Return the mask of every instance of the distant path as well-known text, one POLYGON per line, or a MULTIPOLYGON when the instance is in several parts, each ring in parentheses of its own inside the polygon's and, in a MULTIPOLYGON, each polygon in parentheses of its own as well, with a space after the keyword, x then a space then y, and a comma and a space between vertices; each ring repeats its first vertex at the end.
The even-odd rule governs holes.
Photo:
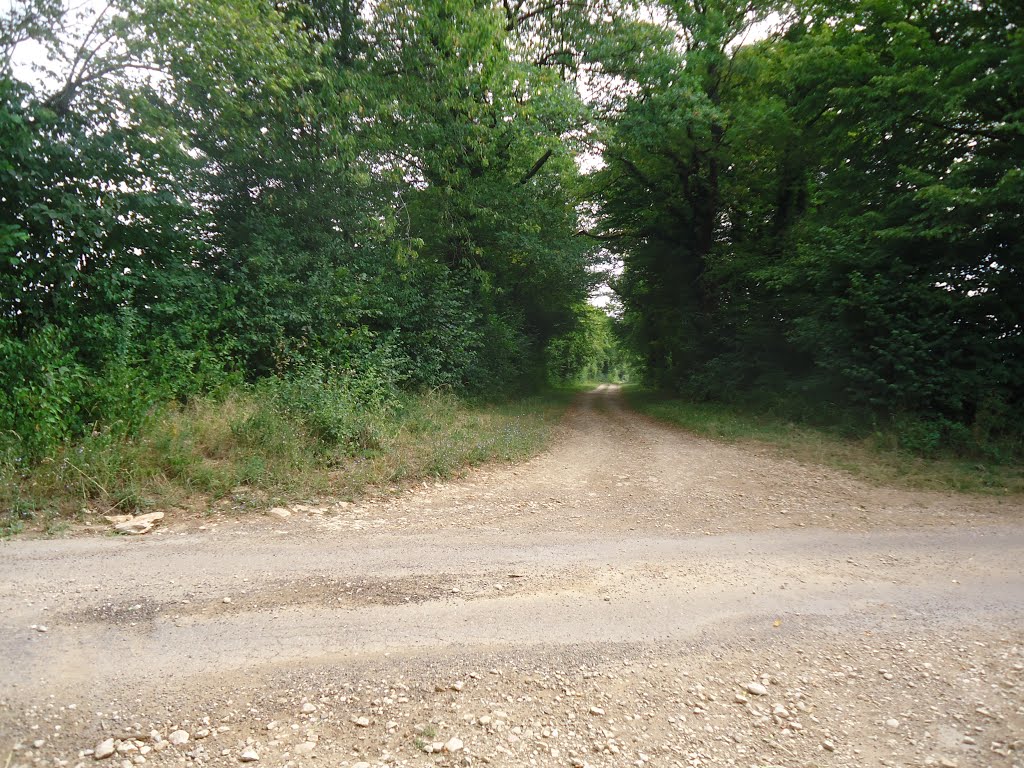
MULTIPOLYGON (((481 470, 465 479, 358 506, 321 502, 290 518, 209 519, 204 530, 178 521, 147 537, 17 541, 0 545, 0 748, 13 748, 11 767, 70 760, 105 737, 210 730, 199 718, 212 716, 214 734, 196 744, 147 753, 147 763, 175 765, 187 749, 197 761, 234 766, 243 747, 258 749, 263 762, 326 760, 333 766, 454 764, 647 765, 805 764, 827 755, 830 764, 1016 765, 1023 759, 1024 661, 1024 526, 1020 501, 871 488, 840 473, 700 439, 642 418, 624 407, 618 389, 604 384, 572 408, 552 450, 522 465, 481 470), (458 736, 466 747, 438 758, 420 748, 442 736, 458 736), (765 683, 764 697, 743 692, 747 682, 765 683), (316 713, 299 713, 302 700, 315 701, 316 713)), ((116 762, 141 755, 129 748, 116 762)))

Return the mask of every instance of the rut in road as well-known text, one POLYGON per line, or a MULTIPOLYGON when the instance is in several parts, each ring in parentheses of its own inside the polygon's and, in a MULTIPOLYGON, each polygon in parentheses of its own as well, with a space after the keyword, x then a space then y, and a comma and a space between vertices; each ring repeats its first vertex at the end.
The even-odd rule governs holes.
POLYGON ((201 533, 180 522, 141 539, 82 538, 8 542, 0 551, 0 747, 10 743, 12 767, 61 765, 111 735, 122 741, 121 765, 200 763, 236 765, 244 749, 258 750, 261 761, 293 766, 316 760, 343 766, 504 765, 817 765, 824 754, 833 765, 892 764, 1014 765, 1024 751, 1023 734, 1024 536, 1020 501, 876 489, 836 472, 693 437, 626 410, 617 389, 604 386, 571 409, 552 450, 522 465, 481 470, 463 480, 306 518, 234 520, 201 533), (170 748, 164 738, 177 729, 190 733, 190 744, 170 748), (450 736, 464 743, 456 751, 441 748, 450 736))

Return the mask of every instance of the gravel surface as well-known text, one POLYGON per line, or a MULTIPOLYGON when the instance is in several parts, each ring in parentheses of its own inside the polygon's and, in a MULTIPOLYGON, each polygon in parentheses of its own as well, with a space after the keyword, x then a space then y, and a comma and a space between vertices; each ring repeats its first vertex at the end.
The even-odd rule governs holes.
POLYGON ((615 388, 604 387, 580 400, 551 451, 519 466, 481 470, 456 483, 433 485, 358 504, 318 498, 260 517, 232 515, 229 508, 201 519, 167 516, 138 536, 77 535, 61 540, 18 540, 0 545, 0 760, 5 768, 63 768, 259 764, 345 768, 453 766, 1024 766, 1024 507, 1020 501, 872 488, 839 473, 689 436, 625 411, 615 388))

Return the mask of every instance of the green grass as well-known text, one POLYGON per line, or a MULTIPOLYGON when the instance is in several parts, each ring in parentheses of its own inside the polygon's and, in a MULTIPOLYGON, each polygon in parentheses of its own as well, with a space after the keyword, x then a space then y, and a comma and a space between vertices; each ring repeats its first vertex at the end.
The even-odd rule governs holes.
POLYGON ((625 391, 630 405, 638 411, 655 419, 676 425, 699 436, 736 443, 750 443, 770 446, 783 455, 809 464, 822 464, 846 471, 873 484, 916 489, 943 490, 1000 495, 1024 494, 1024 467, 1020 462, 943 456, 926 458, 899 449, 894 435, 878 431, 861 438, 853 438, 825 429, 802 425, 768 413, 733 405, 709 402, 697 402, 671 397, 638 387, 627 387, 625 391))
POLYGON ((374 489, 424 480, 451 477, 471 466, 492 461, 513 462, 541 451, 576 391, 568 387, 525 398, 500 401, 468 401, 440 391, 402 396, 388 408, 358 413, 357 439, 333 442, 320 439, 316 423, 284 408, 264 391, 239 389, 217 398, 198 398, 186 406, 169 405, 151 414, 139 434, 128 438, 99 433, 62 447, 55 455, 26 470, 11 462, 0 463, 0 537, 28 531, 57 533, 91 515, 179 508, 208 511, 215 500, 228 497, 255 511, 275 503, 326 496, 354 499, 374 489))

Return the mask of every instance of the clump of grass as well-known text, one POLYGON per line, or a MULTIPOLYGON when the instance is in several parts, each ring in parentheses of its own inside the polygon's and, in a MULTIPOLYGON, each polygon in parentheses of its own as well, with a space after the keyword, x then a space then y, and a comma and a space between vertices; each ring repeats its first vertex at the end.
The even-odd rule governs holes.
POLYGON ((920 489, 1011 495, 1024 493, 1024 467, 1019 461, 937 455, 925 457, 900 449, 895 435, 880 430, 858 437, 800 424, 765 412, 728 404, 686 400, 635 387, 626 389, 628 401, 635 409, 658 420, 677 425, 698 435, 730 442, 746 442, 772 446, 787 456, 803 462, 835 467, 874 484, 920 489))
POLYGON ((305 384, 282 391, 274 387, 238 388, 214 396, 197 398, 187 404, 168 404, 153 411, 133 437, 100 432, 66 445, 49 458, 28 468, 11 459, 0 459, 0 536, 10 536, 26 530, 58 532, 90 510, 105 514, 182 506, 206 508, 215 500, 233 495, 240 489, 256 509, 260 500, 302 498, 330 495, 352 498, 385 485, 454 476, 466 467, 490 461, 514 461, 538 452, 546 445, 552 430, 573 395, 569 390, 553 391, 527 398, 492 402, 466 400, 445 392, 397 394, 370 405, 351 402, 343 390, 319 392, 305 384))
POLYGON ((415 737, 413 741, 415 747, 421 751, 425 751, 430 742, 437 736, 437 729, 433 724, 429 724, 424 726, 419 736, 415 737))

